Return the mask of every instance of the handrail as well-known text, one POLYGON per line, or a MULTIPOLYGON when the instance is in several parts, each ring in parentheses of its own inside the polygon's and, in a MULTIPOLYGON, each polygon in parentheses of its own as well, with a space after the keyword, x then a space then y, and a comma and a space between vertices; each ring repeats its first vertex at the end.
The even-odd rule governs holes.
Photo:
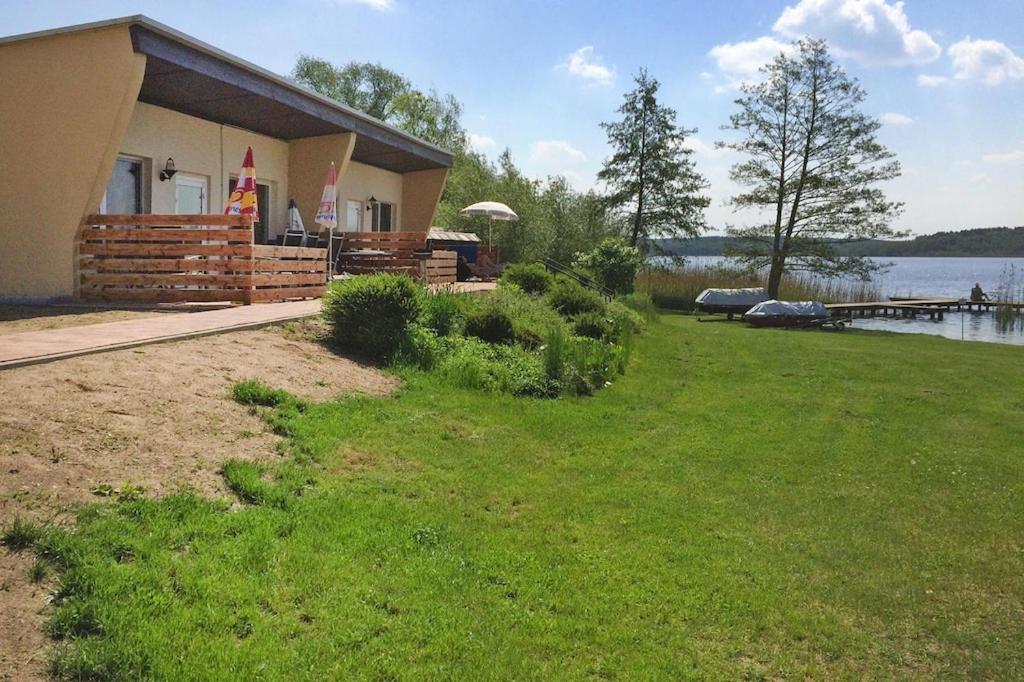
POLYGON ((586 276, 581 274, 567 266, 552 259, 543 256, 540 261, 548 270, 568 277, 584 287, 592 290, 600 294, 610 301, 614 296, 614 292, 586 276))

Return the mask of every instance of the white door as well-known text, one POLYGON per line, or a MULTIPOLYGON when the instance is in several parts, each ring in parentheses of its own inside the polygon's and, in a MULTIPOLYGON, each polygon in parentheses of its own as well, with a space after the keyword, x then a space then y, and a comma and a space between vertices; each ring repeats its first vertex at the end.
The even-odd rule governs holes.
POLYGON ((175 212, 179 214, 204 214, 208 212, 208 182, 205 177, 185 174, 179 172, 175 176, 175 212))
POLYGON ((353 201, 349 200, 346 204, 346 218, 344 231, 357 232, 362 230, 363 203, 359 201, 353 201))

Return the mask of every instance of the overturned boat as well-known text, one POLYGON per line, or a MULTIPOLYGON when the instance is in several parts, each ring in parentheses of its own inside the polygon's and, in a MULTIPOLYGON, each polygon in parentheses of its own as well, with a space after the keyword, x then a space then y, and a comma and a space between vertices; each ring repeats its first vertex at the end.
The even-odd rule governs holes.
POLYGON ((730 315, 742 315, 756 305, 769 299, 764 288, 744 288, 732 289, 708 288, 701 292, 695 300, 698 310, 704 313, 724 313, 730 315))
POLYGON ((767 300, 752 307, 743 315, 743 319, 754 326, 765 327, 773 326, 778 327, 821 326, 830 323, 830 313, 828 309, 823 303, 816 301, 789 301, 767 300))

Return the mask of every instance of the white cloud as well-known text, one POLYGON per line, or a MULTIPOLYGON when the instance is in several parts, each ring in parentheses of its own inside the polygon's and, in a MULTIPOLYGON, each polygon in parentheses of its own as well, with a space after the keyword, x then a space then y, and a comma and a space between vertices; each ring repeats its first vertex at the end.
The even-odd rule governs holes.
POLYGON ((699 75, 700 79, 705 80, 709 80, 713 78, 713 74, 710 74, 712 73, 706 71, 702 71, 699 75))
POLYGON ((534 161, 552 163, 578 163, 586 160, 585 154, 572 146, 567 142, 560 140, 543 140, 533 143, 531 150, 531 157, 534 161))
POLYGON ((986 154, 982 156, 982 161, 993 163, 1010 163, 1024 161, 1024 149, 1020 149, 1007 152, 986 154))
POLYGON ((387 12, 395 9, 396 5, 395 0, 336 0, 341 4, 352 4, 365 6, 378 11, 387 12))
POLYGON ((753 81, 759 79, 759 69, 777 56, 778 54, 791 51, 791 45, 769 36, 764 36, 754 40, 735 43, 727 43, 713 47, 708 54, 714 59, 719 70, 727 80, 727 85, 717 85, 715 89, 719 93, 730 88, 735 88, 745 82, 753 81))
POLYGON ((826 39, 837 55, 850 57, 867 64, 893 64, 924 63, 933 61, 941 55, 941 49, 927 32, 912 28, 901 2, 890 3, 885 0, 799 0, 796 5, 785 8, 773 27, 774 32, 790 38, 798 38, 807 35, 826 39))
POLYGON ((712 144, 708 144, 699 138, 694 136, 689 136, 684 139, 682 147, 693 150, 699 156, 710 158, 716 158, 728 154, 731 150, 724 148, 718 148, 712 144))
POLYGON ((916 79, 919 86, 926 87, 936 87, 946 83, 950 80, 945 76, 937 75, 919 74, 916 79))
POLYGON ((879 119, 883 124, 891 126, 903 126, 912 124, 914 119, 904 114, 893 112, 885 112, 880 115, 879 119))
POLYGON ((468 132, 467 135, 469 145, 476 151, 482 153, 496 148, 497 144, 495 140, 489 136, 472 132, 468 132))
POLYGON ((976 80, 991 86, 999 85, 1009 80, 1024 80, 1024 60, 1003 43, 993 40, 973 40, 969 37, 954 44, 948 48, 948 53, 952 61, 956 78, 960 80, 976 80))
POLYGON ((610 85, 614 78, 614 70, 604 65, 603 61, 599 56, 595 55, 593 46, 584 46, 570 54, 564 63, 558 64, 558 68, 564 68, 569 74, 581 79, 590 85, 603 86, 610 85))

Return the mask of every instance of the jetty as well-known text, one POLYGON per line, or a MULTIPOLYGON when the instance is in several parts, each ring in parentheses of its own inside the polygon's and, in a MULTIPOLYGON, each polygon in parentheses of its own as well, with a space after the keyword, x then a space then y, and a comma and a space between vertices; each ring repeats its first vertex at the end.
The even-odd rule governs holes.
POLYGON ((914 317, 927 315, 931 320, 942 320, 945 314, 954 311, 966 311, 987 312, 999 307, 1007 307, 1019 312, 1024 310, 1024 302, 973 301, 968 299, 957 299, 937 297, 892 297, 887 301, 841 303, 825 304, 833 317, 914 317))

